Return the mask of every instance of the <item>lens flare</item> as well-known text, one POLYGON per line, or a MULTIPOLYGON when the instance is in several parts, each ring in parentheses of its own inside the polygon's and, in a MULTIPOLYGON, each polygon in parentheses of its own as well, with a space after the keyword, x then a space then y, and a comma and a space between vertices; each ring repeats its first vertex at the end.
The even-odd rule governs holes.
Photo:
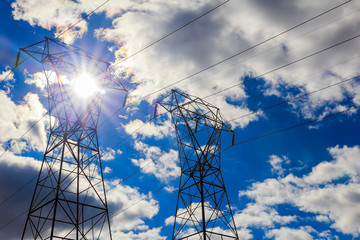
POLYGON ((87 73, 82 73, 78 78, 77 77, 73 83, 73 86, 74 92, 78 95, 83 98, 86 98, 92 95, 93 95, 100 90, 96 81, 96 79, 89 74, 87 73))

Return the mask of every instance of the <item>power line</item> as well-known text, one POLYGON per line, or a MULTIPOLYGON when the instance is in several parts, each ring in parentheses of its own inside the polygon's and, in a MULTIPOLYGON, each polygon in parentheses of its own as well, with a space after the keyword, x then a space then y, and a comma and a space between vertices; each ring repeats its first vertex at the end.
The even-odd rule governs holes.
MULTIPOLYGON (((204 99, 209 97, 220 93, 230 89, 237 86, 264 76, 270 73, 274 72, 278 70, 286 67, 304 60, 318 54, 328 50, 335 47, 352 40, 359 37, 360 35, 357 35, 353 37, 340 42, 329 47, 323 49, 311 54, 296 60, 284 65, 267 72, 247 80, 243 81, 240 83, 227 88, 217 92, 204 97, 204 99)), ((135 131, 129 135, 124 139, 114 146, 116 147, 117 146, 143 127, 146 124, 152 120, 153 119, 150 119, 135 131)), ((100 126, 103 124, 113 116, 114 116, 114 114, 108 118, 99 125, 100 126)), ((135 101, 132 102, 127 104, 122 107, 121 109, 129 105, 135 101)), ((146 96, 139 99, 140 100, 144 99, 145 98, 150 95, 146 95, 146 96)), ((285 101, 285 102, 277 104, 280 105, 289 101, 285 101)), ((32 127, 36 125, 38 123, 35 123, 32 127)), ((11 144, 13 145, 19 140, 19 138, 15 143, 11 144)), ((0 157, 5 154, 5 152, 0 156, 0 157)), ((22 135, 25 135, 29 130, 24 134, 22 135)), ((304 96, 309 95, 308 93, 304 96)), ((325 89, 329 87, 324 88, 325 89)))
POLYGON ((255 140, 262 138, 279 133, 286 131, 302 126, 307 125, 314 122, 320 121, 324 119, 337 116, 343 113, 345 113, 360 108, 360 104, 358 107, 356 104, 356 106, 349 108, 345 110, 340 111, 333 113, 331 113, 322 117, 317 118, 309 121, 307 121, 297 124, 291 126, 275 131, 262 135, 247 139, 247 140, 242 141, 235 143, 231 146, 230 146, 223 150, 221 151, 223 152, 227 150, 233 146, 238 145, 255 140))
POLYGON ((8 197, 2 201, 0 202, 0 206, 1 206, 17 194, 21 191, 28 185, 38 177, 36 176, 31 179, 25 184, 12 194, 8 197))
MULTIPOLYGON (((229 120, 229 122, 261 112, 295 100, 321 91, 341 84, 355 79, 360 77, 358 74, 357 76, 350 78, 344 80, 327 86, 313 91, 308 93, 304 94, 298 96, 270 106, 260 109, 255 112, 248 114, 229 120)), ((321 120, 330 116, 326 116, 324 117, 309 121, 299 124, 280 130, 253 138, 243 141, 239 143, 235 143, 234 146, 240 144, 267 136, 272 135, 276 133, 292 129, 293 128, 308 124, 317 121, 321 120)), ((147 124, 160 115, 156 115, 148 120, 135 130, 129 134, 123 139, 111 148, 116 147, 125 141, 131 136, 137 132, 147 124)), ((35 177, 31 179, 24 185, 14 193, 6 199, 1 202, 0 206, 17 194, 35 179, 36 179, 36 175, 35 177)), ((151 161, 132 173, 121 181, 120 180, 119 185, 146 167, 155 162, 151 161)), ((341 113, 352 110, 353 109, 349 109, 332 115, 331 116, 341 113)), ((160 158, 163 154, 162 154, 153 160, 155 161, 160 158)), ((114 188, 114 186, 109 189, 105 190, 108 191, 114 188)), ((0 230, 3 228, 1 226, 0 230)), ((228 149, 222 150, 224 151, 228 149)))
POLYGON ((26 210, 15 217, 7 223, 0 227, 0 231, 5 228, 19 218, 23 215, 27 213, 28 211, 28 209, 26 209, 26 210))
POLYGON ((255 80, 258 78, 264 77, 264 76, 277 71, 279 70, 307 59, 331 49, 336 47, 340 45, 353 40, 359 37, 360 37, 360 34, 357 35, 342 41, 330 46, 323 49, 317 51, 306 56, 293 61, 279 67, 277 67, 269 71, 251 78, 240 82, 236 84, 221 90, 215 93, 202 97, 205 99, 218 94, 224 92, 233 88, 237 86, 242 85, 245 83, 255 80))
POLYGON ((357 76, 343 80, 327 86, 321 88, 304 94, 299 95, 295 97, 278 103, 264 108, 258 110, 254 112, 237 117, 233 119, 229 120, 229 122, 246 117, 260 113, 272 108, 276 107, 289 102, 302 98, 310 95, 324 90, 350 81, 360 77, 360 75, 357 75, 357 76))
POLYGON ((78 24, 90 16, 99 9, 111 0, 107 0, 101 4, 96 8, 94 10, 87 14, 83 17, 80 19, 75 23, 69 27, 63 32, 58 35, 55 35, 55 38, 58 38, 70 30, 78 24))
MULTIPOLYGON (((224 71, 224 70, 232 68, 240 63, 242 63, 254 58, 258 56, 268 52, 278 47, 283 47, 283 45, 301 37, 303 37, 309 34, 325 27, 339 21, 352 15, 360 11, 360 8, 357 9, 349 14, 346 15, 338 18, 324 25, 322 25, 311 30, 301 34, 297 36, 271 47, 265 50, 259 52, 245 59, 243 59, 240 61, 234 61, 234 63, 230 65, 230 63, 228 68, 224 68, 219 71, 216 71, 216 73, 224 71)), ((204 77, 200 77, 202 78, 197 78, 200 79, 204 79, 204 77)))
MULTIPOLYGON (((73 28, 82 21, 89 17, 90 16, 99 9, 103 6, 108 2, 111 0, 107 0, 101 4, 96 8, 92 11, 80 19, 75 23, 70 26, 64 31, 58 35, 55 35, 55 38, 58 38, 73 28)), ((15 69, 31 57, 27 57, 22 61, 21 62, 16 64, 7 75, 0 83, 0 87, 7 79, 10 75, 10 74, 14 72, 15 69)))
POLYGON ((23 138, 26 134, 40 122, 46 115, 46 114, 44 115, 38 120, 29 128, 28 128, 26 132, 25 132, 18 138, 13 142, 11 144, 0 156, 0 158, 6 154, 11 148, 23 138))
POLYGON ((179 83, 189 79, 199 74, 217 66, 234 58, 259 46, 272 40, 288 32, 293 30, 322 16, 332 11, 345 5, 352 1, 353 0, 349 0, 336 6, 319 14, 292 27, 271 37, 256 44, 251 46, 248 48, 244 50, 242 50, 224 59, 213 64, 198 71, 187 76, 159 89, 152 92, 136 100, 129 103, 122 107, 117 110, 101 123, 100 126, 106 122, 113 117, 120 111, 125 107, 137 102, 145 99, 152 95, 153 95, 171 87, 179 83))
MULTIPOLYGON (((338 7, 351 1, 352 0, 349 1, 344 3, 338 6, 338 7)), ((103 2, 103 6, 106 2, 110 1, 109 0, 104 3, 103 2)), ((144 96, 146 97, 140 99, 143 99, 148 96, 144 96)), ((149 120, 148 122, 152 120, 153 119, 149 120)), ((334 8, 330 10, 336 9, 334 8)), ((320 15, 326 14, 324 13, 320 15)), ((129 136, 131 135, 127 136, 127 139, 129 136)), ((331 10, 326 11, 328 12, 331 10)), ((142 125, 140 128, 143 127, 142 125)), ((89 15, 88 13, 87 17, 89 15)), ((291 31, 293 29, 292 27, 291 31)), ((64 33, 63 31, 62 35, 64 33)), ((39 122, 41 120, 40 118, 39 122)), ((26 134, 25 132, 24 136, 26 134)), ((1 154, 0 158, 2 156, 1 154)), ((145 125, 147 122, 144 124, 145 125)), ((309 19, 308 21, 310 21, 309 19)), ((290 31, 289 29, 288 31, 290 31)), ((337 7, 336 6, 336 8, 337 8, 337 7)), ((94 11, 95 11, 95 10, 94 9, 94 11)), ((84 18, 85 18, 85 17, 84 16, 84 18)), ((304 22, 304 24, 305 24, 305 23, 304 22)), ((302 25, 302 24, 301 23, 301 25, 302 25)), ((284 33, 285 33, 285 32, 284 31, 284 33)), ((219 64, 220 64, 220 63, 219 62, 219 64)), ((191 75, 191 77, 192 77, 192 76, 191 75)), ((3 79, 3 81, 4 81, 4 80, 3 79)), ((166 88, 167 88, 167 87, 166 86, 166 88)), ((162 88, 162 90, 163 90, 163 89, 162 88)), ((36 125, 36 124, 35 123, 35 125, 36 125)), ((33 126, 34 126, 34 125, 33 124, 33 126)), ((29 131, 29 130, 28 129, 28 131, 29 131)), ((125 140, 124 139, 124 141, 125 141, 125 140)), ((4 153, 3 152, 3 154, 4 154, 4 153)))
MULTIPOLYGON (((154 162, 149 162, 123 179, 117 184, 120 184, 124 182, 136 174, 149 165, 154 162)), ((0 227, 0 231, 5 228, 13 222, 28 212, 28 209, 27 209, 21 213, 2 226, 0 227)), ((31 182, 38 177, 36 176, 32 179, 31 179, 17 191, 5 200, 0 204, 1 205, 7 201, 14 196, 24 188, 31 182)), ((111 190, 117 186, 118 185, 115 185, 110 188, 105 191, 107 192, 111 190)), ((155 159, 155 160, 160 158, 163 154, 162 154, 155 159)), ((170 181, 169 185, 171 183, 170 181)), ((158 191, 157 189, 156 191, 158 191)))
POLYGON ((161 37, 154 41, 146 45, 142 48, 138 50, 129 56, 124 58, 121 60, 113 64, 116 65, 117 65, 125 61, 141 52, 157 43, 173 34, 189 25, 208 14, 225 4, 229 2, 231 0, 227 0, 223 2, 210 9, 186 23, 175 29, 170 31, 161 37))
MULTIPOLYGON (((227 88, 214 93, 204 97, 204 99, 209 97, 220 93, 230 89, 234 87, 256 79, 260 77, 262 77, 268 74, 276 71, 280 69, 288 66, 306 59, 320 53, 328 50, 339 45, 352 40, 360 36, 360 34, 356 36, 331 46, 323 49, 304 57, 297 60, 291 62, 280 67, 274 69, 270 71, 257 76, 247 80, 243 81, 240 83, 227 88)), ((153 120, 153 118, 151 118, 141 126, 113 147, 117 147, 120 144, 126 140, 132 135, 143 127, 149 122, 153 120)), ((17 143, 20 139, 19 139, 11 145, 10 148, 5 151, 0 157, 2 157, 13 145, 17 143)), ((111 117, 115 115, 113 114, 99 125, 99 127, 111 118, 111 117)), ((27 132, 23 134, 21 138, 42 119, 45 115, 41 118, 41 119, 32 126, 27 132)), ((122 107, 121 109, 131 104, 137 101, 133 101, 133 102, 127 104, 122 107)), ((291 101, 289 100, 283 102, 276 105, 277 106, 285 103, 291 101)), ((148 95, 144 97, 139 99, 138 101, 143 99, 150 95, 148 95)), ((328 86, 323 89, 322 90, 323 90, 332 86, 328 86)), ((310 93, 303 95, 306 96, 312 93, 310 93)), ((276 106, 271 106, 267 108, 271 108, 276 106)), ((340 83, 333 85, 334 86, 340 84, 341 82, 340 83)), ((342 82, 350 81, 349 79, 345 81, 342 82)), ((233 119, 229 121, 232 121, 236 119, 233 119)), ((301 97, 297 97, 296 99, 300 98, 301 97)), ((239 117, 240 118, 244 116, 239 117)))
POLYGON ((2 84, 9 78, 12 73, 14 73, 15 69, 20 65, 26 61, 26 60, 30 58, 28 57, 26 58, 22 61, 15 65, 5 77, 5 78, 0 81, 0 88, 2 84))
MULTIPOLYGON (((269 133, 252 138, 239 142, 235 143, 222 151, 223 152, 227 150, 233 146, 238 145, 255 140, 278 133, 293 129, 294 128, 306 125, 315 122, 328 118, 332 117, 360 108, 360 106, 355 106, 342 111, 339 111, 335 113, 329 114, 325 116, 315 119, 298 124, 288 127, 269 133)), ((130 208, 134 206, 147 198, 147 196, 145 197, 126 208, 114 214, 113 217, 122 213, 126 211, 130 208)), ((26 210, 19 215, 12 219, 11 221, 4 225, 0 227, 0 231, 1 230, 13 222, 27 212, 27 210, 26 210)), ((176 180, 179 178, 177 178, 166 184, 160 188, 154 191, 154 192, 150 194, 153 195, 166 187, 176 180)), ((107 190, 108 191, 116 186, 113 186, 113 187, 107 190)), ((134 175, 136 173, 132 173, 130 176, 134 175)), ((146 165, 146 166, 150 164, 151 162, 146 165)), ((143 168, 145 167, 144 165, 143 168)))

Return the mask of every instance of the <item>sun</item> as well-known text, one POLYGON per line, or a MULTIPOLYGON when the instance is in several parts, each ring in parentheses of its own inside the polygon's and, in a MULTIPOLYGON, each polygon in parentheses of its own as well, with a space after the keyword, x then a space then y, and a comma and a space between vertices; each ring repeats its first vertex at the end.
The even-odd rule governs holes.
POLYGON ((100 89, 95 78, 89 74, 87 73, 82 73, 74 80, 73 85, 73 89, 75 93, 79 96, 83 98, 87 98, 93 95, 99 91, 100 89))

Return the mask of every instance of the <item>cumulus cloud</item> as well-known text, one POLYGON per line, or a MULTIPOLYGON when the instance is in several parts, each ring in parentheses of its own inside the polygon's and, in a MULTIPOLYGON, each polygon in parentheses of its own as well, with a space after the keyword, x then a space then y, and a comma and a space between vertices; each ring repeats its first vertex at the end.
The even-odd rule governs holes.
POLYGON ((285 225, 296 220, 296 216, 280 216, 278 212, 273 208, 264 205, 249 203, 246 208, 241 211, 241 213, 234 214, 234 219, 237 227, 243 227, 273 227, 276 222, 280 224, 285 225))
MULTIPOLYGON (((133 96, 143 96, 153 91, 185 77, 201 69, 283 31, 330 8, 327 1, 316 1, 304 0, 294 3, 278 1, 271 4, 267 1, 229 2, 214 12, 185 29, 147 50, 123 64, 123 66, 135 66, 135 73, 142 81, 133 93, 133 96)), ((308 24, 298 28, 231 61, 176 85, 179 88, 197 96, 204 97, 241 82, 242 77, 250 75, 256 76, 351 37, 356 33, 353 23, 359 21, 354 13, 359 3, 351 2, 345 6, 308 24)), ((104 41, 111 41, 119 45, 124 57, 124 52, 130 55, 153 39, 175 26, 185 19, 190 19, 211 6, 210 1, 200 1, 196 4, 183 5, 159 0, 150 4, 144 3, 132 6, 132 11, 126 11, 114 20, 112 28, 101 28, 96 31, 97 36, 104 41), (156 29, 151 27, 157 25, 156 29)), ((359 44, 350 41, 347 45, 341 46, 315 56, 294 66, 285 68, 264 76, 265 85, 264 94, 280 93, 279 89, 296 89, 305 93, 358 74, 357 62, 347 60, 357 58, 358 54, 351 50, 359 44)), ((336 111, 337 104, 349 97, 355 103, 359 98, 358 94, 348 88, 349 84, 345 84, 302 99, 291 106, 308 119, 329 112, 336 111)), ((207 99, 221 108, 227 118, 231 118, 251 112, 243 102, 247 98, 246 89, 242 85, 207 99), (229 100, 236 101, 236 105, 230 104, 229 100)), ((235 126, 245 127, 248 123, 257 119, 253 116, 235 123, 235 126)), ((288 98, 290 93, 280 97, 288 98)), ((150 100, 157 98, 155 93, 150 100)), ((334 6, 341 1, 335 1, 334 6)))
POLYGON ((137 189, 129 186, 119 184, 119 180, 115 180, 111 181, 107 181, 107 186, 112 188, 107 192, 107 197, 108 201, 110 214, 112 218, 111 221, 118 223, 112 225, 115 234, 118 232, 125 232, 140 228, 145 225, 144 219, 150 219, 158 213, 159 209, 159 205, 157 201, 152 198, 152 194, 150 192, 148 195, 140 193, 137 189))
MULTIPOLYGON (((347 146, 341 147, 337 146, 329 149, 329 152, 334 160, 327 162, 322 162, 313 168, 310 173, 301 177, 296 177, 290 174, 282 178, 274 179, 267 179, 262 182, 257 182, 251 185, 250 190, 240 191, 240 196, 246 196, 254 200, 256 204, 263 206, 276 206, 282 204, 290 204, 296 207, 301 211, 316 214, 316 220, 322 222, 331 221, 331 227, 342 233, 351 234, 355 237, 359 236, 360 231, 359 224, 359 216, 360 208, 358 204, 358 200, 360 195, 360 185, 358 175, 360 168, 358 164, 358 160, 360 156, 360 146, 349 147, 347 146), (348 178, 346 182, 343 183, 339 180, 348 178)), ((277 235, 273 232, 273 236, 277 235)))
POLYGON ((124 128, 127 134, 133 134, 133 138, 135 138, 140 135, 144 138, 154 137, 156 139, 162 139, 169 136, 173 136, 174 134, 174 128, 171 121, 169 120, 161 122, 156 124, 152 122, 148 123, 144 126, 145 123, 139 119, 135 119, 126 124, 123 125, 124 128))
POLYGON ((280 157, 275 155, 271 155, 269 158, 269 161, 268 161, 272 167, 272 172, 277 174, 278 175, 282 176, 283 175, 285 170, 284 169, 282 166, 283 163, 287 164, 289 163, 289 159, 285 156, 280 157))
POLYGON ((285 227, 282 227, 282 228, 269 231, 266 235, 266 237, 271 238, 273 238, 277 240, 286 240, 290 239, 295 240, 311 240, 314 238, 304 229, 293 229, 285 227))
MULTIPOLYGON (((144 173, 153 175, 160 180, 164 182, 167 182, 174 179, 180 175, 180 168, 178 165, 178 152, 172 149, 167 152, 163 151, 158 147, 154 146, 150 146, 140 141, 135 141, 135 149, 141 153, 145 158, 131 159, 132 163, 140 167, 142 172, 144 173)), ((172 187, 167 189, 170 191, 173 191, 172 187)))
POLYGON ((5 147, 7 143, 15 141, 19 138, 32 126, 37 123, 23 138, 26 142, 22 141, 15 146, 18 153, 22 150, 28 150, 28 148, 39 151, 44 151, 46 144, 46 128, 47 118, 43 117, 46 111, 40 102, 37 94, 29 93, 25 96, 23 101, 18 104, 12 101, 12 100, 4 91, 0 91, 0 100, 3 105, 0 111, 0 143, 5 147))
MULTIPOLYGON (((80 4, 76 2, 68 0, 64 1, 59 1, 55 0, 47 1, 40 0, 36 1, 26 0, 18 0, 12 3, 13 13, 12 11, 15 20, 23 20, 28 22, 32 26, 37 25, 49 30, 53 28, 57 29, 55 35, 63 34, 61 37, 61 39, 68 43, 74 42, 75 38, 80 37, 87 31, 87 22, 85 21, 80 22, 76 27, 65 33, 66 29, 80 19, 82 13, 86 12, 87 4, 80 4)), ((84 2, 90 2, 89 0, 84 2)), ((89 8, 87 11, 91 10, 89 8)))
MULTIPOLYGON (((337 0, 330 6, 326 0, 317 1, 305 0, 297 2, 278 1, 270 4, 266 0, 248 1, 243 2, 231 1, 187 27, 169 37, 118 66, 133 70, 133 78, 136 89, 132 91, 130 99, 140 97, 177 81, 281 32, 342 2, 337 0)), ((354 36, 356 23, 360 21, 356 16, 356 10, 359 6, 359 2, 351 1, 350 3, 292 31, 205 72, 177 84, 176 87, 197 96, 204 97, 222 90, 227 90, 206 99, 221 108, 226 118, 230 119, 252 112, 244 102, 247 98, 246 88, 240 84, 244 77, 260 75, 273 69, 354 36), (240 85, 229 90, 225 89, 236 84, 240 85)), ((141 1, 124 1, 120 3, 111 1, 100 8, 97 13, 105 12, 107 17, 112 19, 112 27, 95 29, 95 35, 101 40, 114 43, 118 50, 114 51, 118 60, 135 52, 169 31, 194 18, 214 6, 213 2, 205 0, 188 3, 181 3, 159 0, 151 2, 141 1)), ((357 61, 349 61, 358 58, 358 52, 351 50, 358 47, 359 43, 352 41, 294 65, 263 76, 265 87, 262 91, 265 95, 274 94, 280 97, 288 97, 293 93, 281 94, 286 90, 296 89, 304 93, 309 92, 359 73, 357 61)), ((17 0, 12 4, 14 17, 48 29, 55 27, 58 34, 72 23, 76 22, 81 14, 89 12, 101 4, 101 1, 70 1, 17 0)), ((336 111, 338 104, 347 98, 355 103, 359 103, 359 94, 354 89, 359 88, 359 83, 351 82, 310 96, 295 103, 291 106, 305 118, 313 118, 322 114, 336 111)), ((61 37, 70 43, 87 31, 87 22, 83 21, 75 28, 61 37)), ((244 127, 258 119, 253 115, 249 118, 243 118, 233 122, 234 126, 244 127)), ((151 103, 159 96, 160 92, 148 98, 151 103)))
MULTIPOLYGON (((13 81, 15 80, 14 78, 14 74, 11 70, 9 66, 8 65, 5 69, 5 71, 2 71, 0 74, 0 79, 1 85, 8 83, 9 81, 13 81), (5 81, 7 82, 2 82, 5 81)), ((8 89, 7 90, 9 93, 9 86, 7 86, 8 89)))
POLYGON ((106 150, 101 151, 101 159, 104 161, 110 161, 114 159, 115 159, 115 156, 117 153, 115 150, 109 147, 106 147, 106 150))

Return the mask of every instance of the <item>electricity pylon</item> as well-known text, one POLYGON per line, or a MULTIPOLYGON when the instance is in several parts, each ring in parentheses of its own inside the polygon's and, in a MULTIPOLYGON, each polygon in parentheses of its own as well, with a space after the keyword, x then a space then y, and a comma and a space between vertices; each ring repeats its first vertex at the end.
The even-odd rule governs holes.
POLYGON ((176 210, 172 239, 176 240, 184 239, 188 240, 192 239, 209 240, 217 239, 222 240, 229 239, 238 239, 238 236, 223 178, 220 167, 221 141, 221 134, 225 131, 233 132, 230 126, 221 115, 219 109, 201 99, 173 89, 172 92, 162 100, 157 103, 170 113, 176 130, 177 139, 181 170, 181 175, 176 210))
POLYGON ((109 216, 101 163, 97 129, 103 97, 103 88, 108 87, 126 91, 113 70, 107 62, 93 56, 84 50, 67 45, 57 40, 46 38, 44 40, 20 50, 40 62, 46 80, 49 120, 49 135, 47 145, 24 229, 22 239, 94 239, 112 239, 109 216), (73 81, 86 72, 85 79, 89 83, 95 79, 97 83, 97 90, 87 98, 81 98, 74 93, 73 81))

